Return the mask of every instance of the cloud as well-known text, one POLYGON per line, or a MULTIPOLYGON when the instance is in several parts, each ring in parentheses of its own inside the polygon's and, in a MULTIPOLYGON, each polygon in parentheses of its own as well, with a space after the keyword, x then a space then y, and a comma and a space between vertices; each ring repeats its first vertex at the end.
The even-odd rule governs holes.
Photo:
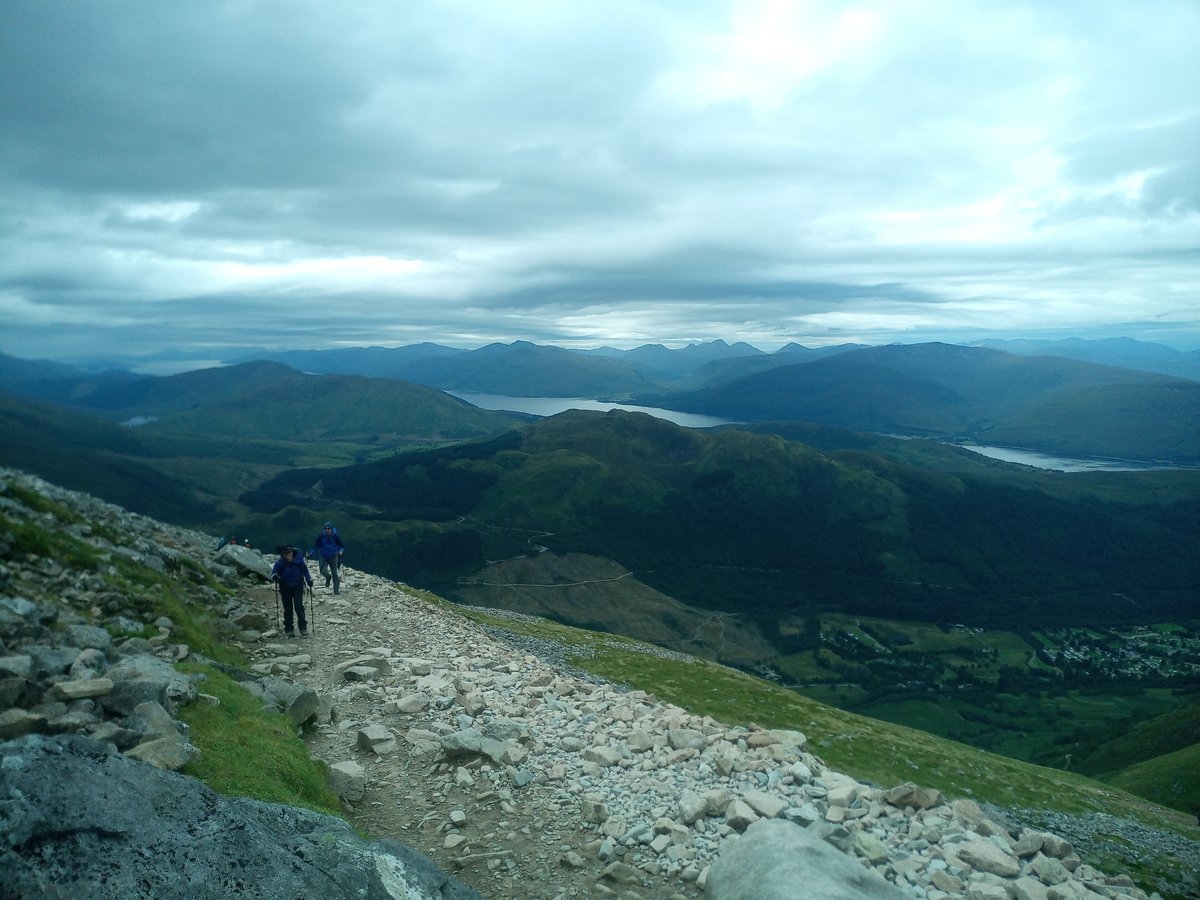
POLYGON ((1189 0, 1164 0, 1151 16, 1129 3, 795 2, 604 3, 327 3, 248 0, 189 5, 15 0, 0 6, 0 312, 10 324, 0 351, 62 357, 118 342, 132 352, 269 342, 283 346, 434 341, 463 346, 515 338, 588 345, 707 340, 826 343, 850 335, 876 341, 974 333, 1103 332, 1151 323, 1183 345, 1200 344, 1196 248, 1199 236, 1200 10, 1189 0))

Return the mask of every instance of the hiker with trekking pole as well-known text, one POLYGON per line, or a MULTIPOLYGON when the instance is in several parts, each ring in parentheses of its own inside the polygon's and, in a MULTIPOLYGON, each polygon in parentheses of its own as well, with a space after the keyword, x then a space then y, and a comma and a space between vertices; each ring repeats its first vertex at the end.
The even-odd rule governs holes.
POLYGON ((328 589, 332 581, 333 594, 340 594, 340 563, 344 550, 344 545, 331 521, 326 521, 321 531, 314 540, 311 550, 306 555, 318 558, 320 574, 325 578, 325 585, 328 589))
POLYGON ((293 546, 278 546, 279 556, 272 569, 271 578, 277 589, 277 598, 281 598, 283 607, 284 631, 287 638, 294 638, 293 621, 298 624, 300 637, 308 636, 308 625, 304 603, 304 590, 307 585, 311 598, 312 577, 303 558, 297 555, 293 546))

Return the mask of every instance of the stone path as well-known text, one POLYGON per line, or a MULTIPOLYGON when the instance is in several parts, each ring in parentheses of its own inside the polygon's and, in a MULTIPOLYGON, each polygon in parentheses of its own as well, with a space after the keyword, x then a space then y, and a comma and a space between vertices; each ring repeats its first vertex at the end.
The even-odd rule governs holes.
MULTIPOLYGON (((312 753, 332 766, 352 820, 372 837, 392 837, 417 848, 488 897, 521 900, 577 897, 698 898, 724 840, 737 838, 758 819, 788 819, 806 827, 897 886, 898 897, 1065 900, 1101 897, 1145 897, 1126 876, 1108 877, 1080 861, 1069 842, 1044 832, 1001 827, 970 800, 947 803, 935 792, 904 784, 886 792, 825 768, 799 732, 748 730, 697 717, 645 694, 582 678, 455 614, 443 612, 385 580, 346 568, 340 597, 316 583, 313 637, 246 645, 258 668, 309 685, 324 697, 316 728, 307 737, 312 753)), ((274 595, 260 588, 256 602, 269 607, 274 595)))

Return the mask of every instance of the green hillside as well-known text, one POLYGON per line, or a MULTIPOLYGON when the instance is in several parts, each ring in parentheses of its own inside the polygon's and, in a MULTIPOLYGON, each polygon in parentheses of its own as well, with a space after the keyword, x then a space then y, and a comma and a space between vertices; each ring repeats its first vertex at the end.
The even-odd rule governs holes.
POLYGON ((257 362, 194 371, 161 378, 145 379, 94 391, 78 402, 81 407, 111 419, 145 421, 141 427, 160 432, 219 436, 237 440, 250 438, 299 441, 344 440, 409 444, 416 442, 458 440, 492 433, 512 424, 512 417, 474 407, 436 390, 399 381, 348 375, 307 375, 277 363, 257 362))
POLYGON ((153 466, 153 461, 164 449, 137 432, 88 416, 19 400, 0 394, 0 464, 33 472, 46 479, 75 490, 84 491, 143 514, 178 522, 194 522, 217 517, 217 510, 190 484, 181 482, 153 466))
POLYGON ((254 529, 235 497, 284 471, 296 468, 342 466, 390 455, 395 451, 493 433, 512 426, 513 416, 482 410, 435 390, 395 381, 354 376, 309 376, 271 362, 189 372, 176 376, 115 381, 105 376, 76 391, 73 402, 87 409, 31 402, 0 393, 0 427, 7 437, 0 443, 0 464, 21 468, 76 489, 85 490, 138 512, 224 533, 230 530, 266 542, 271 535, 254 529), (115 423, 141 421, 137 427, 115 423))
POLYGON ((240 499, 259 514, 275 515, 286 509, 328 510, 374 524, 404 522, 390 535, 358 548, 363 564, 403 580, 452 590, 452 581, 492 560, 526 553, 533 533, 556 554, 582 553, 616 560, 649 586, 691 606, 748 614, 770 632, 783 616, 819 610, 922 620, 986 623, 1166 620, 1191 608, 1200 569, 1193 547, 1200 532, 1200 473, 1174 472, 1174 500, 1142 505, 1049 495, 1015 476, 1008 482, 971 478, 888 461, 875 454, 844 451, 830 456, 780 437, 732 430, 704 434, 640 414, 570 411, 491 439, 330 471, 285 473, 240 499), (321 496, 310 488, 320 478, 321 496))
POLYGON ((1161 805, 1179 809, 1200 816, 1200 743, 1138 763, 1105 780, 1117 787, 1161 805))
POLYGON ((1200 463, 1200 382, 1051 357, 1021 357, 999 351, 940 344, 864 348, 799 365, 782 367, 658 402, 676 409, 744 421, 803 420, 873 432, 974 440, 1079 455, 1200 463))

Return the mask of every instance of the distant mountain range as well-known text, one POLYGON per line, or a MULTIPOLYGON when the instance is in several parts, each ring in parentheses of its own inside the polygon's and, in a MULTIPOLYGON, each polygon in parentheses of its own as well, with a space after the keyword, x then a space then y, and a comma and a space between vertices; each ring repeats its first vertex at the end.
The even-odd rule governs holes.
POLYGON ((55 368, 44 372, 29 369, 27 377, 6 383, 11 393, 29 400, 57 403, 113 421, 136 424, 156 432, 281 440, 360 440, 372 435, 403 443, 456 440, 490 434, 513 423, 513 416, 479 409, 437 390, 392 379, 345 375, 307 375, 275 362, 255 362, 158 377, 106 373, 99 375, 63 374, 55 368))
POLYGON ((1156 343, 1120 338, 1085 340, 1077 337, 1058 340, 988 340, 978 342, 974 345, 1026 356, 1054 356, 1163 374, 1200 381, 1200 350, 1182 351, 1156 343))
MULTIPOLYGON (((518 342, 462 351, 429 343, 394 349, 366 348, 273 354, 291 365, 318 372, 371 373, 303 375, 276 362, 262 360, 161 378, 114 372, 95 374, 66 371, 59 365, 0 358, 0 375, 10 393, 93 412, 120 421, 155 419, 157 428, 194 432, 205 427, 206 409, 221 420, 214 428, 263 437, 269 428, 279 435, 303 419, 310 438, 386 433, 411 438, 453 439, 489 432, 492 413, 465 424, 462 410, 434 415, 433 406, 460 403, 438 391, 525 396, 575 397, 629 402, 747 422, 817 422, 861 431, 1010 446, 1068 456, 1104 457, 1173 464, 1200 464, 1200 381, 1055 356, 1021 355, 995 349, 936 343, 874 347, 842 346, 817 350, 791 345, 771 354, 719 341, 672 351, 654 344, 631 350, 577 351, 518 342), (289 408, 288 399, 311 398, 317 390, 337 396, 336 410, 289 408), (455 426, 431 428, 434 418, 455 426), (274 403, 262 403, 268 392, 276 395, 274 403)), ((1156 345, 1127 342, 1067 342, 1070 348, 1086 347, 1090 355, 1154 356, 1156 345)))
POLYGON ((1000 444, 1069 455, 1200 463, 1200 382, 1052 357, 1024 357, 989 349, 943 344, 920 344, 862 348, 810 363, 780 367, 693 392, 674 395, 658 402, 673 409, 744 421, 799 420, 823 423, 865 431, 1000 444))

